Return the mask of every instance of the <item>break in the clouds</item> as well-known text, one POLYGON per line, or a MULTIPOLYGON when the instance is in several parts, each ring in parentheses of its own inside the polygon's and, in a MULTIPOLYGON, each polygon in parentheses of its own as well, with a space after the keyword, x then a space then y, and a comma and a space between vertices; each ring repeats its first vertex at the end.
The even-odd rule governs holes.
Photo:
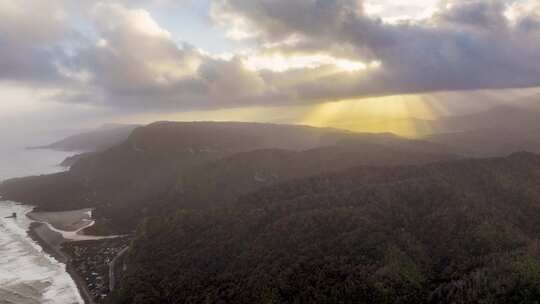
MULTIPOLYGON (((189 1, 81 1, 79 6, 67 0, 38 1, 34 0, 0 0, 0 79, 3 85, 49 89, 48 100, 138 111, 181 110, 201 108, 206 109, 248 105, 280 105, 308 103, 371 96, 454 90, 516 88, 540 86, 540 7, 535 0, 509 1, 477 0, 433 1, 429 0, 407 1, 407 6, 395 6, 395 2, 346 0, 204 0, 206 10, 203 17, 211 27, 232 45, 227 52, 213 53, 175 35, 175 30, 164 26, 160 19, 160 10, 184 12, 196 5, 189 1)), ((190 27, 179 18, 177 27, 190 27)))

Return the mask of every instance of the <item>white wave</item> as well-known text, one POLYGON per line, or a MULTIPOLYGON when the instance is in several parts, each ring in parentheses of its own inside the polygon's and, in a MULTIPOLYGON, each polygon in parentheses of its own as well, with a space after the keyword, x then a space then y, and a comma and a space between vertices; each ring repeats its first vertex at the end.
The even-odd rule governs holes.
POLYGON ((66 266, 44 252, 42 248, 28 236, 28 229, 32 221, 25 216, 26 212, 32 211, 32 207, 17 204, 10 202, 0 202, 0 298, 7 303, 25 304, 29 303, 52 304, 65 304, 84 303, 73 280, 66 271, 66 266), (15 212, 19 216, 14 219, 4 218, 15 212))

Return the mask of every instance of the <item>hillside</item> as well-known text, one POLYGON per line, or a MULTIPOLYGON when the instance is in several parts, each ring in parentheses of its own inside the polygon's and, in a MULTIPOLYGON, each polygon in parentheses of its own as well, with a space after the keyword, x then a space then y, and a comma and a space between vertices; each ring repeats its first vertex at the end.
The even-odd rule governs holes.
POLYGON ((196 206, 211 206, 218 202, 227 204, 232 202, 241 195, 249 193, 261 188, 289 180, 311 176, 323 173, 337 172, 359 166, 391 166, 409 164, 422 164, 440 161, 454 160, 461 157, 452 154, 423 152, 422 143, 411 143, 407 147, 402 143, 393 142, 384 144, 385 140, 380 140, 378 144, 361 136, 358 140, 340 141, 332 145, 303 151, 297 151, 270 149, 239 153, 232 156, 195 167, 184 174, 182 181, 182 190, 178 199, 185 202, 190 202, 196 206))
POLYGON ((180 208, 197 208, 221 206, 235 200, 237 196, 251 192, 261 187, 295 178, 344 169, 359 165, 383 165, 412 164, 454 159, 456 155, 448 154, 445 147, 396 137, 386 134, 359 134, 357 138, 349 132, 332 129, 321 129, 297 126, 240 123, 183 123, 161 122, 134 130, 124 143, 100 153, 94 153, 76 161, 68 172, 53 175, 12 180, 0 185, 0 193, 11 200, 33 204, 44 210, 61 210, 93 207, 100 224, 116 231, 125 232, 134 228, 141 218, 166 212, 180 208))
POLYGON ((526 153, 520 153, 504 158, 481 160, 466 160, 417 166, 376 168, 365 167, 293 181, 264 189, 241 198, 232 208, 201 211, 179 211, 172 215, 148 220, 139 228, 128 257, 127 277, 110 303, 441 303, 533 303, 540 298, 540 187, 540 156, 526 153))

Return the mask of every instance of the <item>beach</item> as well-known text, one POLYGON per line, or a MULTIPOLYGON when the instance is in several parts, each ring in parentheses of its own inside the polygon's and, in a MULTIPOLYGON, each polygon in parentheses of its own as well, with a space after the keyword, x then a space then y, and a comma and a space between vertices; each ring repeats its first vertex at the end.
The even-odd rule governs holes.
POLYGON ((78 289, 86 304, 95 304, 89 293, 86 282, 75 272, 71 263, 71 259, 62 249, 62 244, 69 241, 92 240, 104 239, 98 236, 87 236, 83 234, 83 230, 92 226, 94 222, 91 217, 92 209, 83 209, 79 210, 58 212, 30 212, 25 215, 34 221, 30 226, 29 235, 42 246, 45 251, 66 265, 66 269, 77 285, 78 289))
MULTIPOLYGON (((105 288, 97 289, 94 283, 99 280, 92 274, 97 272, 100 277, 108 276, 108 259, 112 260, 118 251, 126 248, 127 239, 117 236, 94 236, 86 234, 87 229, 94 226, 95 222, 92 216, 92 209, 73 210, 60 212, 35 212, 34 206, 3 200, 0 195, 0 304, 77 304, 88 303, 93 304, 97 293, 100 300, 105 288), (72 249, 79 247, 88 246, 88 241, 93 247, 82 255, 72 249), (85 273, 84 267, 90 269, 90 273, 85 273), (13 217, 14 212, 17 216, 13 217)), ((25 150, 23 143, 8 143, 0 152, 0 183, 11 178, 60 172, 67 169, 57 165, 74 153, 48 150, 25 150)))
MULTIPOLYGON (((84 284, 73 270, 66 253, 61 250, 62 244, 67 240, 64 236, 70 237, 80 229, 90 223, 90 215, 77 211, 75 215, 68 217, 66 213, 59 216, 52 214, 35 214, 34 220, 25 215, 33 212, 34 207, 4 200, 0 196, 0 304, 71 304, 92 303, 84 292, 84 284), (17 214, 16 218, 11 217, 13 213, 17 214), (77 220, 77 217, 85 220, 77 220), (45 223, 49 221, 54 224, 45 223)), ((28 143, 28 137, 23 140, 11 142, 4 142, 0 154, 0 182, 12 178, 60 172, 67 169, 57 165, 74 153, 49 150, 29 150, 24 148, 28 143)))
POLYGON ((85 234, 84 230, 91 227, 95 222, 92 218, 92 209, 77 210, 57 212, 30 212, 25 215, 34 222, 30 226, 29 233, 30 237, 40 244, 45 251, 62 263, 66 264, 66 269, 75 282, 82 297, 87 304, 95 304, 88 286, 88 281, 82 278, 80 273, 76 271, 73 261, 73 257, 67 253, 64 247, 66 243, 81 242, 89 242, 94 241, 111 240, 122 236, 94 236, 85 234))
POLYGON ((67 259, 58 248, 61 238, 59 234, 51 233, 24 215, 32 211, 33 207, 3 200, 0 204, 0 303, 5 304, 79 304, 84 303, 74 279, 67 271, 66 263, 67 259), (47 243, 40 238, 47 238, 47 243), (13 213, 18 215, 12 218, 13 213))
POLYGON ((46 253, 50 255, 60 262, 66 264, 66 270, 74 281, 81 296, 86 304, 95 304, 89 293, 86 282, 74 271, 70 258, 62 249, 62 244, 67 241, 61 234, 50 229, 47 224, 34 222, 30 226, 28 233, 30 237, 40 245, 46 253))

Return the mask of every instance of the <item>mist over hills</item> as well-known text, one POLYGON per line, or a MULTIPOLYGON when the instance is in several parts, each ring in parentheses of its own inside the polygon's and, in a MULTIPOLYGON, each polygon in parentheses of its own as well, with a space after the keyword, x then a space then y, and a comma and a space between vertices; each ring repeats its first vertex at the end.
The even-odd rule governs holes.
POLYGON ((98 128, 93 130, 69 136, 59 141, 43 146, 31 147, 35 149, 49 149, 63 151, 88 152, 102 151, 118 144, 126 140, 133 130, 140 125, 110 124, 105 124, 98 128))
MULTIPOLYGON (((537 94, 518 101, 513 105, 500 105, 484 111, 467 115, 440 117, 435 120, 410 119, 401 121, 391 121, 391 125, 397 124, 416 129, 419 136, 419 140, 445 147, 448 153, 460 154, 475 157, 485 157, 502 156, 519 151, 540 152, 540 107, 538 103, 540 98, 537 94)), ((79 151, 83 152, 102 151, 124 142, 139 125, 108 124, 94 130, 70 136, 66 138, 39 148, 46 148, 65 151, 79 151)), ((296 150, 308 149, 325 144, 325 137, 321 137, 305 134, 305 138, 291 134, 289 140, 284 138, 277 142, 267 131, 265 139, 258 142, 259 146, 266 148, 280 148, 296 150), (295 145, 294 140, 299 140, 295 145)), ((330 145, 336 142, 336 135, 344 136, 352 133, 356 139, 362 137, 367 141, 390 141, 401 137, 388 133, 360 133, 327 128, 327 140, 330 145)), ((79 157, 74 157, 63 164, 67 166, 73 165, 79 157)), ((311 128, 297 126, 296 130, 311 128)), ((238 126, 250 124, 237 122, 238 126)), ((258 127, 258 133, 263 130, 258 127)), ((167 124, 167 122, 162 122, 158 124, 167 124)))
MULTIPOLYGON (((500 105, 484 111, 465 115, 440 117, 434 120, 424 120, 411 118, 400 121, 393 121, 389 122, 392 126, 399 125, 417 130, 418 139, 428 143, 445 147, 448 153, 460 154, 475 157, 485 157, 502 156, 519 151, 540 152, 540 123, 538 119, 540 116, 539 95, 533 95, 517 101, 512 105, 500 105)), ((141 125, 106 124, 94 130, 73 135, 48 145, 39 147, 65 151, 79 151, 83 152, 102 151, 124 142, 135 129, 141 125)), ((274 140, 269 129, 264 140, 260 140, 258 144, 264 148, 280 148, 296 150, 308 149, 325 144, 325 137, 321 137, 305 134, 306 138, 292 134, 289 139, 283 138, 279 141, 274 140), (295 145, 294 140, 299 140, 295 145)), ((390 133, 361 133, 328 128, 326 137, 330 145, 336 142, 336 135, 344 136, 352 133, 356 139, 362 137, 367 141, 391 141, 400 137, 390 133)), ((75 157, 65 162, 65 166, 72 166, 79 157, 75 157)), ((295 130, 309 130, 310 127, 296 126, 295 130)), ((236 123, 239 127, 250 123, 236 123)), ((167 124, 167 121, 155 124, 167 124)), ((263 130, 258 127, 258 133, 263 130)))
POLYGON ((134 229, 141 217, 177 208, 195 208, 218 207, 232 201, 238 196, 268 185, 291 179, 363 165, 413 164, 459 158, 455 155, 447 153, 444 147, 419 141, 413 141, 386 134, 358 135, 343 131, 296 126, 238 123, 184 123, 160 122, 136 129, 124 143, 99 153, 94 153, 76 161, 69 171, 53 175, 26 178, 9 181, 0 186, 0 191, 6 198, 36 205, 45 210, 57 210, 96 207, 95 213, 108 228, 123 232, 134 229))
POLYGON ((425 140, 449 146, 462 153, 475 156, 499 156, 518 151, 540 152, 540 113, 540 109, 532 107, 526 108, 510 106, 501 106, 486 112, 459 117, 448 118, 440 122, 448 132, 446 133, 435 134, 424 138, 425 140))
POLYGON ((500 106, 484 112, 442 119, 436 123, 442 128, 453 132, 436 134, 419 139, 408 139, 389 133, 358 133, 329 128, 253 123, 217 122, 158 122, 140 128, 135 125, 117 125, 105 126, 93 132, 75 135, 50 145, 59 149, 84 148, 96 152, 75 156, 66 160, 63 164, 72 168, 67 172, 49 176, 20 179, 6 183, 0 187, 5 196, 20 201, 35 204, 45 209, 58 210, 69 208, 94 207, 107 229, 128 231, 136 227, 139 217, 153 215, 159 211, 185 207, 204 208, 225 205, 233 201, 239 196, 273 184, 323 173, 334 172, 357 166, 389 166, 426 163, 458 159, 464 156, 480 157, 501 156, 520 151, 540 152, 540 127, 535 105, 531 102, 521 107, 500 106))
POLYGON ((125 262, 127 271, 109 303, 177 303, 177 299, 192 303, 526 303, 540 297, 540 251, 537 246, 540 212, 540 156, 522 151, 537 151, 540 128, 534 108, 498 107, 486 112, 443 119, 438 124, 448 132, 417 139, 404 138, 390 133, 358 133, 329 128, 253 123, 221 122, 159 122, 140 127, 133 126, 103 130, 71 137, 50 147, 80 147, 84 141, 91 152, 66 160, 71 169, 63 173, 10 180, 0 184, 0 193, 4 198, 37 206, 39 210, 51 211, 93 208, 97 223, 91 233, 136 233, 125 262), (471 157, 504 156, 490 159, 465 159, 471 157), (110 148, 97 148, 108 141, 110 148))
POLYGON ((503 156, 514 152, 525 151, 540 153, 540 106, 538 105, 539 97, 534 95, 518 105, 508 105, 498 106, 487 111, 467 115, 442 118, 438 120, 432 125, 434 132, 430 135, 422 137, 423 140, 451 147, 457 153, 477 157, 484 157, 503 156))

